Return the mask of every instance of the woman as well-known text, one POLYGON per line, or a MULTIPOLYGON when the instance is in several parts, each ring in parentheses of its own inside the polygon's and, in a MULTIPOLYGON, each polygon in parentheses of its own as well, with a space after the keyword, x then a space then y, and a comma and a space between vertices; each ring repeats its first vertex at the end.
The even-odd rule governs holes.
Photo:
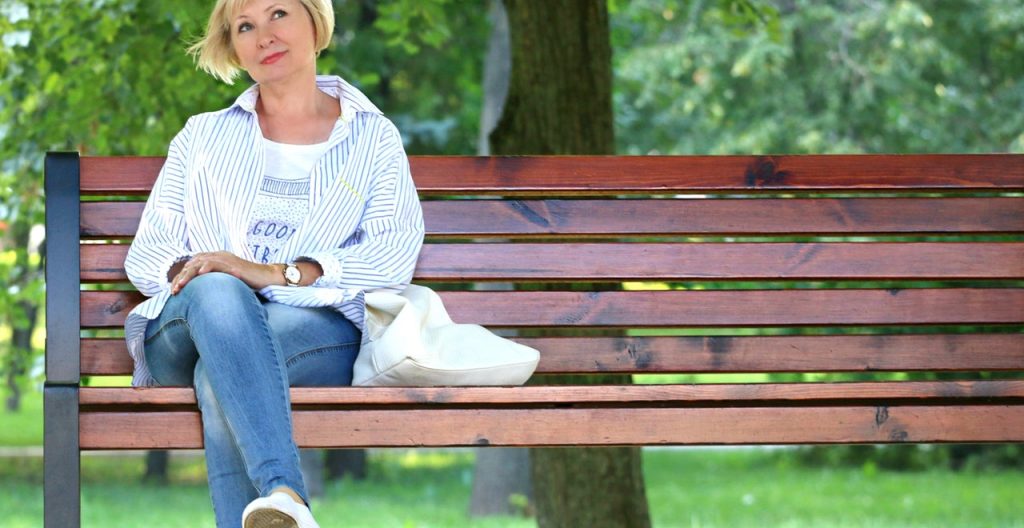
POLYGON ((338 77, 316 76, 315 57, 331 40, 334 16, 330 0, 217 0, 204 37, 190 49, 201 68, 230 84, 240 67, 256 82, 227 109, 193 116, 170 144, 168 156, 148 201, 125 264, 131 282, 150 299, 133 309, 126 323, 126 340, 135 363, 135 385, 194 385, 201 414, 211 496, 218 525, 317 527, 309 508, 291 428, 289 386, 349 385, 361 335, 364 290, 402 288, 410 281, 423 238, 422 214, 398 131, 365 96, 338 77))

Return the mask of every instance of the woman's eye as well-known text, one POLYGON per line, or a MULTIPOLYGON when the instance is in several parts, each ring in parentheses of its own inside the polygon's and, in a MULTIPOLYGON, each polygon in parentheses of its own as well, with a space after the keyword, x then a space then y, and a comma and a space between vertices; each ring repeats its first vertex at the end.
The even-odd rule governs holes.
MULTIPOLYGON (((249 31, 253 29, 253 25, 248 22, 243 22, 238 26, 237 31, 239 33, 243 33, 249 31)), ((278 9, 272 13, 271 18, 272 20, 282 18, 288 14, 284 10, 278 9)))

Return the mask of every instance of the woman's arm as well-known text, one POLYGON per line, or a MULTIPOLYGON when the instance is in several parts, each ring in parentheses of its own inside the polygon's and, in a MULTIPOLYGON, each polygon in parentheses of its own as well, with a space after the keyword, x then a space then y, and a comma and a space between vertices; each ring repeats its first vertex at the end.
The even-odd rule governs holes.
MULTIPOLYGON (((187 261, 176 263, 168 273, 172 294, 176 294, 192 279, 205 273, 220 272, 229 274, 243 281, 250 287, 257 290, 273 285, 286 285, 285 272, 286 264, 281 263, 271 264, 264 264, 248 261, 226 251, 197 253, 187 261)), ((319 263, 309 261, 296 263, 301 272, 300 286, 309 286, 323 274, 319 263)))

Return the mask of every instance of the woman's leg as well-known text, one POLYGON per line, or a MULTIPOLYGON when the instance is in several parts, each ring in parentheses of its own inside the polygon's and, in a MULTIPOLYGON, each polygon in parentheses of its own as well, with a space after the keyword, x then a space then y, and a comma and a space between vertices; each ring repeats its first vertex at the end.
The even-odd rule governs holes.
MULTIPOLYGON (((273 332, 278 339, 286 358, 291 386, 347 386, 351 384, 353 364, 360 345, 360 334, 354 325, 338 312, 329 308, 297 308, 274 303, 265 304, 273 332)), ((308 493, 314 493, 323 486, 323 475, 317 475, 307 472, 321 470, 322 466, 310 457, 321 457, 321 450, 299 450, 308 493)))
POLYGON ((275 303, 265 303, 270 328, 282 351, 288 372, 289 384, 294 387, 329 386, 349 386, 352 380, 352 369, 360 347, 361 335, 358 329, 340 313, 330 308, 298 308, 275 303))
MULTIPOLYGON (((210 487, 219 526, 234 526, 246 504, 260 495, 265 495, 277 485, 285 485, 306 497, 300 478, 297 484, 260 485, 260 478, 254 478, 236 441, 236 434, 222 408, 221 400, 208 375, 206 363, 193 344, 192 328, 189 324, 183 306, 192 302, 184 291, 171 300, 181 300, 165 308, 160 318, 152 322, 147 332, 146 355, 157 380, 163 385, 188 385, 188 372, 193 372, 193 381, 202 413, 210 487)), ((284 359, 291 386, 342 386, 351 384, 352 368, 360 343, 360 332, 339 313, 329 308, 297 308, 266 302, 255 312, 264 314, 273 345, 284 359)), ((249 289, 239 290, 230 285, 228 294, 217 292, 219 286, 210 287, 207 297, 223 306, 234 294, 245 298, 242 304, 248 304, 249 289)), ((221 284, 232 280, 204 280, 199 284, 221 284)), ((244 357, 239 364, 244 373, 245 361, 252 358, 244 357)), ((246 385, 254 380, 250 376, 244 376, 246 385)), ((226 320, 214 317, 221 324, 226 320)), ((290 438, 290 421, 287 430, 290 438)))
MULTIPOLYGON (((272 303, 264 303, 268 321, 273 335, 284 355, 291 386, 345 386, 351 383, 352 369, 360 344, 360 334, 353 324, 342 315, 330 308, 298 308, 272 303)), ((304 518, 309 522, 315 524, 309 511, 295 511, 290 499, 285 499, 285 503, 275 502, 274 497, 267 498, 263 497, 250 503, 244 510, 252 512, 253 520, 281 519, 282 511, 288 511, 287 515, 296 519, 304 518)), ((308 500, 303 495, 302 500, 308 505, 308 500)))
POLYGON ((195 368, 194 385, 201 412, 208 479, 217 527, 231 527, 238 526, 243 510, 247 504, 259 496, 257 485, 250 479, 243 457, 236 444, 234 435, 207 377, 203 361, 199 360, 195 368))
POLYGON ((204 438, 211 494, 219 525, 236 526, 247 501, 283 485, 306 497, 292 435, 287 373, 283 355, 271 333, 264 307, 257 295, 240 280, 224 273, 208 273, 195 278, 177 295, 170 299, 159 317, 147 327, 146 356, 155 377, 163 385, 186 385, 194 382, 204 422, 204 438), (244 493, 237 489, 245 479, 244 493), (248 479, 240 478, 243 470, 248 479))

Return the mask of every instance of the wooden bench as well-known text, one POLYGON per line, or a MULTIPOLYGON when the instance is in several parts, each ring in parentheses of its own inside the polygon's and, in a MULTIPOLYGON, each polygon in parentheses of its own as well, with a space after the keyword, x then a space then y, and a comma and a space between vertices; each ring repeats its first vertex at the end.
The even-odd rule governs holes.
MULTIPOLYGON (((735 383, 431 388, 293 388, 295 437, 305 447, 532 446, 1000 442, 1024 442, 1024 205, 1024 155, 858 156, 412 158, 413 173, 423 201, 428 236, 414 280, 439 290, 454 320, 517 330, 517 339, 542 351, 538 375, 565 374, 819 373, 814 382, 735 383), (861 373, 859 382, 840 373, 861 373)), ((64 153, 47 155, 47 343, 45 399, 45 526, 62 528, 79 524, 79 459, 82 450, 201 448, 200 420, 191 388, 115 388, 94 386, 101 376, 129 375, 132 365, 118 332, 128 311, 143 298, 127 284, 122 261, 163 158, 87 157, 64 153)))

